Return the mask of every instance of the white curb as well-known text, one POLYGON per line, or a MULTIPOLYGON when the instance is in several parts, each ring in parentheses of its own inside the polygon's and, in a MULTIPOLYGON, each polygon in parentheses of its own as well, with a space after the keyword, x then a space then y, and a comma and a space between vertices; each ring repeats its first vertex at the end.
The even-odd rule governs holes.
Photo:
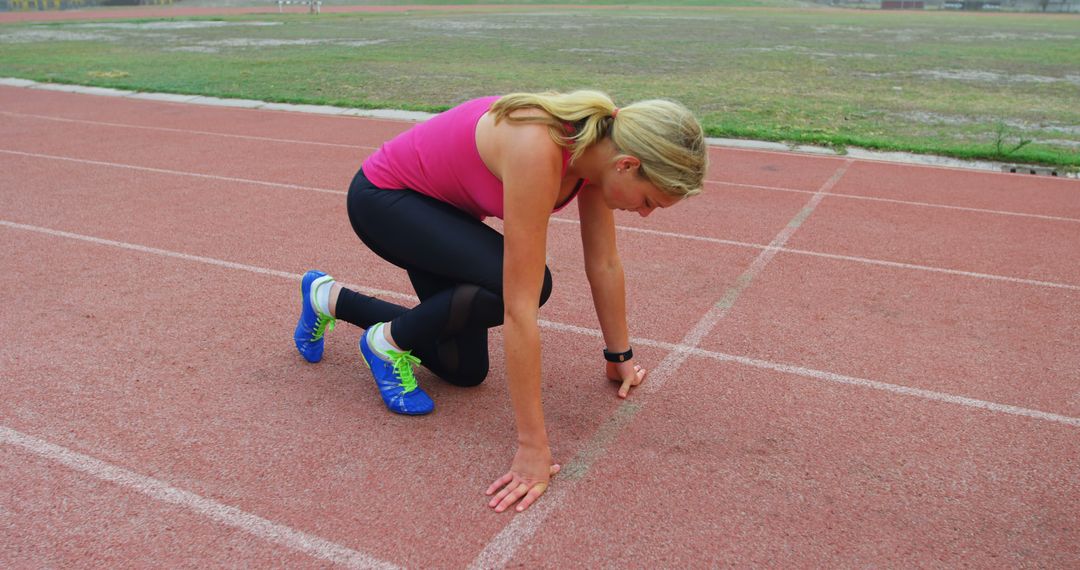
MULTIPOLYGON (((257 100, 231 99, 205 96, 139 92, 97 87, 45 83, 15 78, 0 78, 0 85, 83 94, 118 97, 236 108, 273 110, 337 116, 352 116, 390 120, 422 122, 436 115, 431 113, 396 110, 376 110, 317 105, 272 103, 257 100)), ((741 139, 719 138, 706 138, 710 146, 841 157, 907 164, 997 172, 1007 172, 1010 167, 1045 173, 1055 172, 1055 176, 1080 179, 1080 172, 1059 172, 1047 167, 1010 164, 991 161, 965 160, 932 155, 926 155, 898 152, 884 152, 852 147, 847 147, 845 154, 823 147, 741 139)))

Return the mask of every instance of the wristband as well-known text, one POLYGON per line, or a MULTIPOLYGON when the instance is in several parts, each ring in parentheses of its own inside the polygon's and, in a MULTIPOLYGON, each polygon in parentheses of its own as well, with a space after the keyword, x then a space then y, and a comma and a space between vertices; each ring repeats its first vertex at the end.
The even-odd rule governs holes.
POLYGON ((606 348, 603 351, 605 360, 609 362, 618 363, 625 362, 633 358, 633 352, 631 348, 624 352, 618 353, 609 352, 606 348))

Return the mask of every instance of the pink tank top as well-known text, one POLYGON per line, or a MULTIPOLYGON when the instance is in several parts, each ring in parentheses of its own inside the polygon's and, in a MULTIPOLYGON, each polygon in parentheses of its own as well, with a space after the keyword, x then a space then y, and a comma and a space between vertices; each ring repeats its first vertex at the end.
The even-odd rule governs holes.
MULTIPOLYGON (((382 189, 411 189, 450 204, 480 220, 492 216, 502 219, 504 213, 503 184, 484 164, 475 143, 475 134, 478 121, 500 97, 492 96, 468 101, 415 126, 387 142, 363 162, 362 170, 370 182, 382 189)), ((561 210, 575 197, 584 181, 579 181, 572 196, 554 210, 561 210)), ((567 169, 570 153, 563 148, 563 175, 567 169)))

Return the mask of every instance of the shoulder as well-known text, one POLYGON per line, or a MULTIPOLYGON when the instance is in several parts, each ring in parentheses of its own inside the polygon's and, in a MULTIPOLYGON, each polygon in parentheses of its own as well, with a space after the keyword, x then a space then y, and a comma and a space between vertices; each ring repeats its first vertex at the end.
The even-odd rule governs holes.
MULTIPOLYGON (((487 113, 478 125, 477 144, 486 162, 490 157, 492 164, 489 165, 501 176, 510 170, 534 169, 538 167, 546 169, 554 166, 561 171, 563 156, 562 147, 555 142, 547 125, 542 123, 526 123, 503 120, 495 124, 493 114, 487 113)), ((515 111, 514 116, 520 113, 533 112, 532 110, 515 111)))

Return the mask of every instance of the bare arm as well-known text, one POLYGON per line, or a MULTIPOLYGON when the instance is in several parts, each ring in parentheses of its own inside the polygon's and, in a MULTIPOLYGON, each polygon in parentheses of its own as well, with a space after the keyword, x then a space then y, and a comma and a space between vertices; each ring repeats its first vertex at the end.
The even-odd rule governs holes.
MULTIPOLYGON (((617 248, 613 211, 605 205, 599 191, 585 191, 579 197, 579 208, 586 275, 589 281, 594 304, 607 349, 612 352, 624 352, 630 348, 626 309, 625 276, 617 248)), ((647 372, 630 361, 618 364, 606 363, 608 378, 622 383, 619 392, 619 397, 626 397, 631 387, 640 384, 647 372)))
POLYGON ((504 196, 505 228, 503 280, 505 314, 504 337, 509 385, 517 424, 519 446, 547 448, 547 440, 540 400, 540 342, 538 322, 539 299, 544 277, 546 254, 546 234, 549 217, 558 194, 561 165, 556 162, 554 170, 545 161, 532 158, 521 164, 513 165, 504 172, 504 196))
POLYGON ((541 362, 538 320, 539 301, 544 277, 546 254, 546 234, 550 213, 557 199, 561 176, 561 152, 551 140, 544 127, 516 127, 514 135, 504 138, 499 169, 504 187, 504 247, 503 292, 505 312, 504 339, 508 381, 517 430, 518 450, 510 471, 488 488, 488 495, 500 487, 504 488, 488 504, 500 512, 520 500, 518 510, 524 510, 546 490, 549 478, 559 467, 552 465, 541 400, 541 362))
POLYGON ((629 341, 625 300, 625 277, 616 244, 614 213, 604 205, 600 192, 582 192, 579 198, 579 208, 586 275, 589 281, 595 307, 608 351, 623 352, 629 348, 629 341))

